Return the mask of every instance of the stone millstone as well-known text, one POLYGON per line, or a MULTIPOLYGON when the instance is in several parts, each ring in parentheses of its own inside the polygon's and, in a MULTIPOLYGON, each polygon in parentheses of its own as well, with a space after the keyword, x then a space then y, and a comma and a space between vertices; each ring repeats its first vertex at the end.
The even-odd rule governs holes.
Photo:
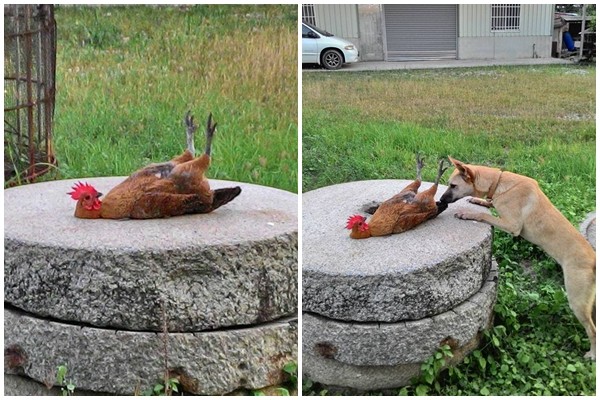
POLYGON ((420 374, 420 366, 426 360, 443 344, 449 344, 454 355, 449 364, 456 364, 478 345, 482 331, 488 328, 491 322, 496 298, 498 271, 494 266, 483 286, 476 294, 447 312, 417 321, 409 321, 394 323, 352 323, 332 320, 308 314, 303 314, 303 374, 312 380, 328 385, 364 390, 395 388, 409 384, 412 379, 420 374))
MULTIPOLYGON (((4 376, 4 396, 61 396, 61 388, 57 386, 50 387, 26 377, 17 375, 13 375, 5 373, 4 376)), ((76 389, 74 395, 81 396, 110 396, 110 393, 104 393, 81 390, 82 389, 76 389)))
MULTIPOLYGON (((356 213, 368 216, 360 211, 362 206, 373 201, 385 201, 413 181, 401 180, 375 180, 354 182, 330 186, 303 194, 303 259, 302 268, 303 290, 303 310, 337 320, 391 322, 420 319, 445 312, 474 294, 480 289, 488 274, 491 264, 492 227, 482 223, 460 220, 453 216, 458 209, 474 209, 488 213, 485 208, 471 204, 464 199, 452 204, 440 215, 406 232, 389 236, 357 240, 349 238, 349 231, 344 229, 347 218, 356 213)), ((446 190, 445 186, 439 185, 436 200, 446 190)), ((431 187, 431 183, 423 182, 420 191, 431 187)))
MULTIPOLYGON (((133 394, 137 387, 143 390, 150 388, 164 378, 165 364, 163 335, 152 332, 130 332, 79 326, 44 320, 10 310, 4 309, 4 347, 19 348, 24 361, 9 372, 27 376, 39 382, 44 382, 55 374, 57 366, 66 364, 69 378, 75 385, 77 389, 118 394, 133 394)), ((255 389, 280 383, 285 379, 282 369, 285 364, 296 359, 297 324, 293 317, 276 322, 266 323, 255 327, 196 333, 168 333, 168 370, 178 376, 183 389, 187 392, 202 395, 222 395, 240 388, 255 389)))
MULTIPOLYGON (((5 263, 4 294, 6 302, 38 316, 111 328, 161 331, 163 303, 169 331, 187 332, 259 323, 297 313, 297 195, 277 189, 242 183, 212 180, 212 188, 241 186, 242 192, 236 199, 212 213, 151 220, 84 220, 73 217, 75 202, 67 195, 76 180, 63 180, 24 186, 5 190, 5 263)), ((125 178, 86 178, 100 192, 105 193, 125 178)))

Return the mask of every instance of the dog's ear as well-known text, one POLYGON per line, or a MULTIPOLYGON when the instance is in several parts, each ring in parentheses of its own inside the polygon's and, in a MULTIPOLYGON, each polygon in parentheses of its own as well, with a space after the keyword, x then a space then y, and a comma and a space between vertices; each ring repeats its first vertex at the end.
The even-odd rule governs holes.
POLYGON ((475 177, 474 173, 468 165, 464 163, 449 156, 448 158, 458 171, 461 176, 466 182, 470 182, 474 181, 475 177))
POLYGON ((461 164, 463 163, 455 159, 450 156, 448 156, 448 159, 456 168, 457 164, 461 164))

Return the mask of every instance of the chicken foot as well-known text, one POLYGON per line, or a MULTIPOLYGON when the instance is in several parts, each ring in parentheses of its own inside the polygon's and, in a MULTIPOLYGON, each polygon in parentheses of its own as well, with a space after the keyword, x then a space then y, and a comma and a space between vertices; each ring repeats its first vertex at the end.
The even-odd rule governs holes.
POLYGON ((191 111, 188 111, 184 117, 184 121, 186 128, 187 149, 193 157, 195 155, 194 136, 198 126, 194 124, 194 118, 191 114, 191 111))
MULTIPOLYGON (((185 116, 184 121, 186 128, 187 149, 193 156, 195 155, 194 136, 198 126, 194 122, 194 117, 192 116, 190 111, 188 111, 185 116)), ((208 118, 205 132, 206 140, 205 154, 210 156, 211 152, 211 146, 213 137, 216 129, 217 123, 212 124, 212 113, 210 113, 208 118)))
POLYGON ((416 179, 414 180, 421 181, 422 181, 421 173, 422 169, 424 166, 424 158, 421 157, 419 153, 417 153, 416 156, 416 179))
POLYGON ((446 161, 445 159, 441 159, 438 166, 438 174, 435 181, 435 184, 438 185, 441 179, 441 178, 447 169, 449 168, 450 164, 448 163, 447 167, 446 165, 446 161))
POLYGON ((210 156, 211 154, 211 145, 215 130, 216 130, 217 123, 212 124, 212 113, 210 113, 207 122, 206 131, 205 129, 206 141, 205 155, 210 156))
POLYGON ((438 174, 433 185, 428 189, 417 194, 414 200, 421 201, 429 201, 426 199, 430 199, 434 197, 437 191, 438 185, 444 172, 448 169, 448 166, 445 166, 445 160, 441 159, 438 165, 438 174))

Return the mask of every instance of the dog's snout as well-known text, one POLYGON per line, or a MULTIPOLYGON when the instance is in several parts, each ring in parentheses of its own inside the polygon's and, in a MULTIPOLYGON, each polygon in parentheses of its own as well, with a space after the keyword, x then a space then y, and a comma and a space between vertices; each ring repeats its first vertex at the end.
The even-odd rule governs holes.
POLYGON ((458 199, 454 198, 452 191, 449 189, 441 196, 440 201, 444 203, 452 203, 456 201, 458 199))

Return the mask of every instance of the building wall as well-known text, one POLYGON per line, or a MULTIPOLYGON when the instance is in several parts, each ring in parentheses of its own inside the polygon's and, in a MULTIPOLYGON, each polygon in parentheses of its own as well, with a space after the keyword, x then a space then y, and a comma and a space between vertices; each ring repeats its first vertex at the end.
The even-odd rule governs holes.
MULTIPOLYGON (((457 49, 459 59, 495 59, 528 58, 534 57, 534 44, 537 57, 551 57, 554 4, 521 4, 521 30, 514 32, 491 32, 491 4, 467 4, 458 6, 458 36, 457 49)), ((337 4, 333 5, 314 4, 316 22, 318 26, 352 42, 359 48, 362 61, 384 60, 383 40, 382 9, 381 5, 373 5, 337 4)))
POLYGON ((521 20, 521 30, 513 32, 491 32, 491 4, 469 4, 467 5, 459 5, 459 37, 472 37, 535 36, 544 36, 552 34, 554 5, 550 4, 522 4, 520 16, 521 20))
POLYGON ((357 42, 353 42, 358 46, 360 53, 360 59, 363 61, 379 61, 384 60, 383 38, 382 9, 381 5, 375 4, 362 4, 358 6, 358 16, 360 37, 357 42))
POLYGON ((317 27, 324 29, 332 33, 336 36, 341 37, 355 43, 359 38, 358 18, 357 5, 353 4, 336 4, 332 5, 314 4, 315 16, 317 27))
POLYGON ((521 4, 520 23, 521 30, 512 32, 492 32, 491 27, 491 4, 484 5, 472 4, 459 6, 458 59, 503 59, 518 58, 551 57, 552 41, 553 16, 554 4, 521 4))
POLYGON ((458 59, 506 59, 529 58, 546 58, 551 57, 552 40, 552 36, 537 36, 515 37, 500 36, 496 37, 458 37, 458 59), (537 56, 534 56, 534 51, 537 56))

